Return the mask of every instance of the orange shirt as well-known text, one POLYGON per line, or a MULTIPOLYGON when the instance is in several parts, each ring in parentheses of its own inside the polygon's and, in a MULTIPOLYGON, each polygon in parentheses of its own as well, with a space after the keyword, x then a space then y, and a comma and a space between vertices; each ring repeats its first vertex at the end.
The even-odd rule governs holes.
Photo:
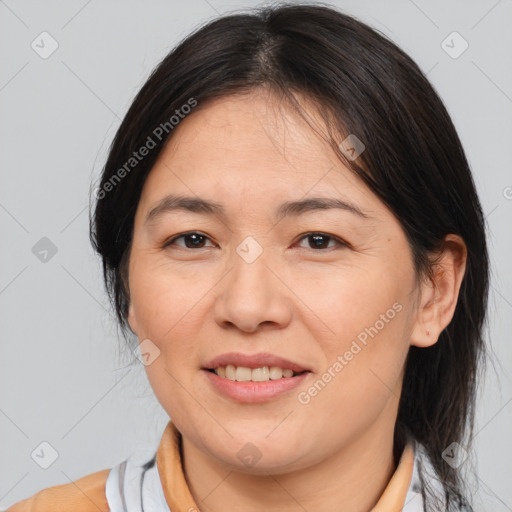
MULTIPOLYGON (((107 479, 111 470, 105 469, 80 478, 73 482, 43 489, 31 497, 16 504, 9 508, 7 512, 110 512, 105 490, 107 479)), ((156 453, 156 463, 165 499, 171 512, 188 512, 200 510, 194 501, 184 476, 179 448, 181 435, 171 420, 165 429, 156 453)), ((409 442, 404 449, 398 466, 396 470, 372 512, 397 512, 402 511, 411 482, 415 457, 413 443, 409 442)))

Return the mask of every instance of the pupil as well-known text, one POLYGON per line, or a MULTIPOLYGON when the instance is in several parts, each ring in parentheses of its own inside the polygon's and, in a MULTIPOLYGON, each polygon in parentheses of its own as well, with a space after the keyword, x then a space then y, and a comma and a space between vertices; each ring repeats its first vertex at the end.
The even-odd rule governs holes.
POLYGON ((311 239, 312 237, 314 240, 315 249, 316 248, 320 248, 323 246, 325 246, 325 241, 328 237, 324 235, 311 235, 311 239), (322 244, 322 239, 324 239, 323 242, 322 244))
MULTIPOLYGON (((185 240, 187 240, 187 241, 191 239, 196 240, 192 242, 194 248, 200 246, 201 242, 200 238, 203 238, 202 235, 192 234, 188 234, 190 235, 186 235, 185 240)), ((187 247, 189 247, 188 243, 186 243, 187 247)))

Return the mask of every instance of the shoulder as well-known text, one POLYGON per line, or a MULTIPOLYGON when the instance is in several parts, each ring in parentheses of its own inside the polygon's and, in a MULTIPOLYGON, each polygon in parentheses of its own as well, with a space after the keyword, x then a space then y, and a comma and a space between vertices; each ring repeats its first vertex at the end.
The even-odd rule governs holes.
POLYGON ((100 471, 90 474, 72 482, 47 488, 38 492, 29 498, 19 502, 7 509, 7 512, 68 512, 72 510, 74 512, 108 512, 109 508, 105 493, 105 485, 111 469, 105 469, 100 471))

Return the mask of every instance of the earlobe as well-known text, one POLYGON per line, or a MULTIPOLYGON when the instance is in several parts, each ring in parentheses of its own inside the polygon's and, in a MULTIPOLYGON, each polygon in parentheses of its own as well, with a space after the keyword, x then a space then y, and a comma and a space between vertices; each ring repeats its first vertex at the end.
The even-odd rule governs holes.
POLYGON ((454 314, 462 281, 465 273, 467 254, 467 248, 461 236, 450 234, 445 237, 442 252, 436 255, 436 259, 433 264, 431 276, 422 283, 420 291, 420 302, 418 307, 417 316, 411 335, 411 345, 422 347, 427 347, 436 343, 441 333, 450 323, 454 314))
POLYGON ((438 328, 437 292, 435 277, 429 277, 421 286, 420 293, 421 297, 420 304, 418 308, 417 317, 411 335, 411 345, 422 347, 427 347, 435 344, 441 331, 438 328))

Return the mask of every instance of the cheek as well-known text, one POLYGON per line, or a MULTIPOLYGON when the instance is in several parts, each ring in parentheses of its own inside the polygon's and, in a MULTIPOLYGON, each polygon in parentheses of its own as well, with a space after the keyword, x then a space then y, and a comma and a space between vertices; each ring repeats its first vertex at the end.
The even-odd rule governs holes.
POLYGON ((139 340, 149 339, 158 349, 159 355, 151 364, 144 366, 148 379, 157 399, 167 412, 188 410, 187 400, 191 398, 183 389, 191 389, 190 380, 197 372, 199 341, 197 334, 198 326, 202 324, 199 317, 201 306, 200 300, 209 288, 205 283, 205 279, 199 279, 197 272, 186 279, 148 255, 135 261, 130 276, 130 285, 132 306, 139 330, 139 340))
POLYGON ((182 335, 187 336, 187 328, 197 324, 197 315, 200 309, 200 301, 211 287, 208 281, 206 274, 198 271, 184 273, 155 257, 151 255, 141 255, 130 270, 130 288, 134 314, 143 336, 163 345, 164 340, 171 340, 178 332, 182 335))
POLYGON ((387 324, 383 321, 368 323, 368 327, 362 328, 352 323, 345 330, 352 330, 353 335, 338 339, 335 343, 324 341, 323 347, 326 362, 324 366, 310 383, 309 387, 298 390, 298 400, 305 415, 316 415, 320 418, 325 418, 326 411, 332 423, 345 430, 345 435, 349 437, 368 428, 375 423, 386 408, 393 409, 398 406, 400 392, 402 373, 408 348, 402 341, 401 333, 402 329, 400 315, 405 315, 403 308, 387 324))
POLYGON ((378 264, 372 266, 368 265, 363 268, 350 267, 324 268, 316 272, 295 272, 293 283, 293 292, 300 300, 295 302, 303 313, 303 319, 307 317, 311 318, 308 327, 317 332, 320 341, 328 342, 328 346, 332 345, 333 350, 342 349, 346 342, 359 337, 364 342, 365 334, 370 337, 365 329, 371 329, 376 324, 377 332, 391 331, 390 324, 395 328, 403 319, 398 310, 403 309, 404 290, 408 286, 385 271, 384 265, 378 264))
POLYGON ((320 370, 319 381, 315 389, 303 390, 314 399, 317 408, 327 407, 335 415, 342 416, 353 410, 360 410, 361 418, 374 416, 392 396, 399 382, 409 345, 406 334, 409 323, 407 291, 410 284, 405 276, 401 279, 382 265, 374 268, 366 268, 364 272, 333 272, 327 280, 318 280, 314 288, 300 290, 297 295, 307 297, 307 304, 316 315, 307 327, 316 333, 315 338, 323 354, 324 367, 320 370))

